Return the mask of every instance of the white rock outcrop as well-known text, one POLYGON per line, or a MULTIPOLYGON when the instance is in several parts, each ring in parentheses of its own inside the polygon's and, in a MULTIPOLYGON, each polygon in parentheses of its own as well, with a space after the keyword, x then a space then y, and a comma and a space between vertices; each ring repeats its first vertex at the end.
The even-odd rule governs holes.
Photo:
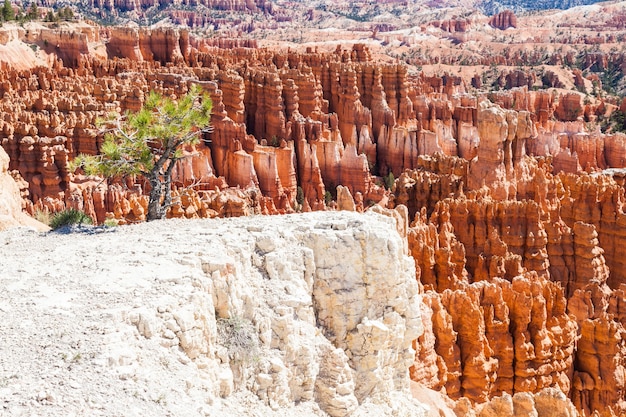
POLYGON ((413 260, 408 256, 393 219, 373 213, 362 214, 343 212, 196 221, 164 221, 110 229, 88 229, 67 234, 51 233, 44 235, 19 229, 0 232, 0 296, 0 355, 0 406, 11 415, 244 415, 424 416, 424 408, 410 396, 408 369, 414 359, 412 343, 421 332, 420 303, 413 260))

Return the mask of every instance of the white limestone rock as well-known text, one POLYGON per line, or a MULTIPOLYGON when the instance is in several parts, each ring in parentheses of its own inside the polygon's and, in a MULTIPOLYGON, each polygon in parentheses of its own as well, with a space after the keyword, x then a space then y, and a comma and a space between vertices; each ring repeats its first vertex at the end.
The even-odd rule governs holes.
POLYGON ((408 369, 415 357, 411 342, 421 334, 420 303, 414 267, 393 218, 371 213, 363 214, 344 212, 216 220, 151 222, 100 233, 11 237, 12 245, 0 245, 0 259, 15 259, 28 248, 31 254, 30 262, 2 264, 0 304, 23 328, 11 337, 0 334, 9 344, 0 348, 8 366, 3 373, 19 375, 4 388, 12 392, 40 392, 40 379, 74 382, 51 392, 64 402, 47 402, 45 410, 18 395, 9 398, 5 408, 13 415, 27 414, 64 415, 257 415, 272 416, 423 415, 425 409, 410 398, 408 369), (72 363, 71 369, 54 367, 61 354, 75 355, 77 349, 83 359, 72 363), (34 340, 49 344, 49 349, 22 351, 34 340), (44 284, 54 288, 44 300, 35 289, 44 284), (19 359, 27 354, 32 358, 26 365, 19 359))

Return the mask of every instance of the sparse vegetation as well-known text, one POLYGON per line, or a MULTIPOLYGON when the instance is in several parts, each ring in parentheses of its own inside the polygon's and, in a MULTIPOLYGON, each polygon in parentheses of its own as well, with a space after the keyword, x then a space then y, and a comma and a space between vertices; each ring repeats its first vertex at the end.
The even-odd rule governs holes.
POLYGON ((228 318, 221 318, 217 320, 218 342, 227 348, 229 356, 232 360, 242 361, 246 361, 256 357, 259 349, 258 342, 258 338, 255 330, 251 322, 239 316, 232 316, 228 318))
POLYGON ((296 200, 297 204, 302 205, 303 205, 305 197, 304 194, 302 187, 298 186, 297 185, 296 200))
POLYGON ((374 162, 368 161, 368 167, 371 174, 375 176, 378 175, 379 172, 377 164, 374 162))
POLYGON ((578 108, 568 108, 566 114, 566 119, 569 121, 574 121, 578 119, 582 112, 582 109, 578 108))
POLYGON ((601 130, 604 132, 608 131, 615 132, 621 132, 626 133, 626 114, 618 109, 611 114, 610 118, 604 120, 601 124, 601 130))
POLYGON ((333 201, 333 197, 330 191, 326 191, 324 197, 324 199, 326 206, 331 205, 329 204, 333 201))
POLYGON ((49 225, 54 231, 66 226, 79 225, 87 224, 88 225, 92 224, 92 219, 87 214, 82 211, 74 209, 66 209, 55 214, 51 219, 49 225))
POLYGON ((48 210, 36 210, 33 217, 40 222, 49 226, 50 226, 51 221, 52 217, 48 210))
POLYGON ((39 10, 36 1, 33 1, 30 6, 26 15, 26 17, 30 20, 35 20, 39 18, 39 10))
POLYGON ((388 190, 392 190, 393 187, 395 182, 395 178, 393 172, 390 171, 387 175, 383 177, 384 183, 385 188, 388 190))
POLYGON ((537 10, 556 9, 565 9, 576 6, 596 3, 596 0, 520 0, 487 0, 482 3, 480 7, 486 15, 490 15, 494 14, 504 9, 510 9, 516 12, 537 10))
POLYGON ((74 13, 72 9, 68 6, 60 8, 56 13, 52 10, 47 13, 45 20, 47 22, 57 23, 61 21, 70 21, 74 19, 74 13))
POLYGON ((115 219, 107 219, 103 222, 103 226, 108 227, 115 227, 119 226, 119 224, 117 220, 115 219))
POLYGON ((273 135, 270 140, 269 143, 270 146, 275 147, 280 147, 280 143, 281 143, 280 139, 275 135, 273 135))

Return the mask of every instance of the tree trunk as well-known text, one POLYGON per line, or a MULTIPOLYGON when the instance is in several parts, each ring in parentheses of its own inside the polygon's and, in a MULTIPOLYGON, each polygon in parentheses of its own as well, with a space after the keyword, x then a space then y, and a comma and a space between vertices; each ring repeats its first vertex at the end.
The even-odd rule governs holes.
POLYGON ((170 159, 169 164, 165 172, 164 179, 164 188, 163 192, 164 196, 164 200, 162 206, 165 215, 166 211, 172 204, 171 188, 172 176, 172 171, 175 165, 175 159, 170 159))
POLYGON ((161 178, 161 171, 166 162, 170 161, 170 167, 172 164, 171 157, 173 149, 169 147, 164 150, 163 155, 162 155, 148 174, 148 178, 151 188, 149 199, 147 221, 164 219, 170 203, 167 197, 171 200, 170 188, 171 184, 171 169, 169 166, 164 175, 164 179, 161 178), (164 181, 166 182, 165 187, 165 201, 161 201, 164 196, 164 181))
POLYGON ((151 172, 148 179, 151 187, 149 198, 148 211, 146 219, 148 221, 154 220, 158 220, 163 218, 165 214, 161 206, 162 188, 162 184, 158 172, 151 172))

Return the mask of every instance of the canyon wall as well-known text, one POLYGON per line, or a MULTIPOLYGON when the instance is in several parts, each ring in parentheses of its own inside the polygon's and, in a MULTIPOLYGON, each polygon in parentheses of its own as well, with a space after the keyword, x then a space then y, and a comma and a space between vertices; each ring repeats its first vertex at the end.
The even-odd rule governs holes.
MULTIPOLYGON (((207 41, 190 37, 188 31, 169 28, 152 29, 111 28, 102 33, 109 59, 79 51, 70 58, 61 55, 52 67, 18 71, 10 68, 3 70, 0 104, 6 115, 2 123, 2 144, 11 158, 11 170, 18 170, 30 188, 26 209, 56 211, 68 206, 85 210, 97 223, 111 217, 126 223, 144 218, 146 185, 140 181, 104 184, 69 171, 66 163, 79 153, 95 154, 103 141, 94 121, 108 111, 138 110, 150 90, 177 97, 185 93, 190 83, 200 83, 213 99, 212 130, 197 147, 186 150, 189 157, 176 169, 177 203, 169 215, 190 217, 260 213, 288 213, 301 209, 324 210, 336 196, 336 186, 343 185, 366 206, 385 200, 385 177, 419 167, 419 156, 437 153, 472 160, 463 187, 479 188, 483 182, 501 185, 494 198, 513 197, 518 186, 513 171, 523 155, 551 158, 553 172, 581 173, 622 167, 626 146, 626 135, 586 131, 584 116, 590 111, 573 92, 556 100, 548 91, 529 91, 526 87, 479 97, 467 94, 460 79, 410 74, 405 66, 375 63, 364 44, 331 52, 267 50, 236 41, 207 41), (304 201, 296 201, 298 186, 303 190, 304 201), (502 152, 505 164, 495 165, 502 152), (196 183, 193 190, 184 187, 196 183)), ((98 37, 83 35, 75 39, 96 41, 98 37)))
POLYGON ((418 266, 416 277, 423 285, 431 323, 418 341, 419 348, 411 372, 412 378, 457 399, 464 397, 476 403, 484 403, 501 393, 537 392, 545 388, 556 388, 570 397, 582 416, 601 410, 604 415, 623 415, 625 342, 620 300, 623 292, 622 243, 618 227, 610 226, 622 221, 623 187, 610 177, 550 173, 550 167, 537 165, 537 161, 526 157, 518 162, 534 185, 529 190, 522 181, 516 181, 517 196, 496 199, 492 197, 506 179, 495 179, 496 184, 483 184, 479 190, 458 190, 434 204, 418 192, 425 187, 449 179, 449 174, 427 171, 434 163, 423 157, 422 171, 404 173, 395 184, 399 201, 407 202, 414 220, 408 231, 409 249, 418 266))

